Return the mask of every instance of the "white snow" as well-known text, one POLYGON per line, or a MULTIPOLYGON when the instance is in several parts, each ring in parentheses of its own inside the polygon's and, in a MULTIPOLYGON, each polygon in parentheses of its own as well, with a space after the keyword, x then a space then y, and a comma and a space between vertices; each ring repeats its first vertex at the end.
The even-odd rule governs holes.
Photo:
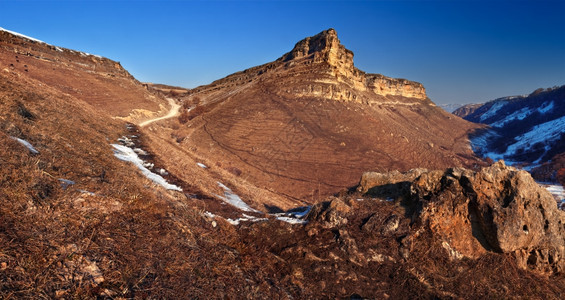
POLYGON ((245 214, 242 214, 243 217, 234 220, 230 218, 226 219, 230 224, 235 225, 239 225, 241 221, 245 222, 247 221, 250 222, 268 221, 268 218, 260 218, 253 216, 245 214))
POLYGON ((219 182, 216 183, 224 190, 224 197, 217 195, 215 196, 217 196, 225 202, 243 211, 260 213, 260 212, 250 207, 237 195, 229 188, 223 184, 219 182))
POLYGON ((552 142, 556 140, 560 137, 561 133, 565 132, 565 116, 562 117, 545 123, 543 123, 535 126, 528 132, 515 138, 516 142, 508 147, 505 155, 510 155, 515 154, 517 150, 522 148, 526 150, 530 149, 533 145, 539 142, 546 144, 552 142))
POLYGON ((559 198, 560 201, 565 200, 565 189, 563 186, 555 184, 548 184, 550 185, 545 185, 545 187, 550 193, 558 198, 559 198))
POLYGON ((95 194, 95 193, 80 189, 78 191, 84 194, 89 194, 87 195, 94 196, 95 194))
MULTIPOLYGON (((503 119, 499 120, 496 122, 489 124, 494 127, 502 127, 508 123, 512 121, 517 119, 522 120, 529 116, 536 110, 542 114, 544 114, 550 111, 554 108, 554 101, 550 101, 542 104, 539 108, 535 109, 529 108, 530 107, 525 107, 507 116, 503 119)), ((496 103, 489 111, 481 116, 481 122, 488 118, 494 115, 495 112, 499 110, 502 106, 495 108, 496 103)))
POLYGON ((122 143, 126 146, 130 147, 134 147, 135 145, 133 141, 128 137, 127 136, 123 136, 120 138, 118 138, 118 141, 122 143))
POLYGON ((554 102, 552 101, 548 102, 550 103, 546 102, 542 105, 542 106, 538 108, 538 111, 543 114, 547 113, 547 112, 552 110, 554 107, 554 102))
POLYGON ((42 43, 46 44, 46 43, 42 41, 25 35, 12 31, 5 29, 1 27, 0 26, 0 30, 3 31, 7 32, 14 35, 27 39, 35 42, 42 43))
POLYGON ((547 189, 557 201, 558 203, 558 207, 561 209, 565 209, 565 189, 562 185, 553 183, 546 183, 540 182, 540 185, 547 189))
POLYGON ((35 154, 39 154, 39 151, 34 148, 32 144, 27 141, 26 140, 11 136, 11 138, 15 140, 26 147, 31 153, 35 154))
MULTIPOLYGON (((41 40, 40 40, 12 31, 0 27, 0 31, 4 31, 16 36, 32 41, 48 45, 51 45, 41 40)), ((84 57, 89 56, 93 56, 101 59, 102 57, 98 55, 94 55, 89 53, 78 51, 79 54, 84 57)), ((56 51, 63 52, 63 51, 64 50, 59 47, 55 46, 52 47, 54 47, 56 51)), ((75 51, 69 50, 73 53, 77 53, 75 51)))
POLYGON ((247 221, 247 219, 244 220, 243 218, 239 218, 235 220, 234 220, 230 218, 226 219, 229 223, 235 226, 240 224, 240 221, 247 221))
POLYGON ((144 150, 140 148, 134 148, 133 151, 140 155, 148 155, 148 153, 144 150))
POLYGON ((305 220, 300 219, 284 216, 278 216, 280 217, 276 217, 276 219, 282 221, 292 224, 305 224, 308 222, 305 220))
POLYGON ((210 212, 206 211, 204 212, 204 216, 206 216, 210 218, 215 218, 216 215, 210 212))
POLYGON ((205 169, 207 168, 207 166, 199 162, 198 161, 197 165, 202 168, 205 169))
POLYGON ((116 144, 111 144, 114 148, 114 156, 123 161, 131 162, 140 169, 144 176, 151 180, 155 183, 160 185, 166 189, 170 190, 174 190, 182 192, 181 188, 175 185, 168 183, 164 178, 157 174, 153 173, 148 169, 144 165, 144 163, 132 149, 125 146, 116 144))
POLYGON ((306 224, 307 222, 304 218, 310 211, 311 210, 311 206, 306 206, 308 207, 303 207, 284 213, 271 214, 271 215, 276 217, 277 220, 283 221, 292 224, 306 224))
POLYGON ((64 191, 65 190, 69 187, 68 186, 76 184, 75 183, 75 182, 71 180, 61 178, 57 179, 61 182, 61 185, 64 191))
POLYGON ((498 101, 491 106, 487 112, 482 115, 481 114, 480 121, 482 122, 487 119, 495 115, 506 103, 506 101, 498 101))
POLYGON ((517 119, 522 120, 533 113, 533 110, 528 107, 525 107, 521 109, 505 117, 505 118, 498 121, 490 124, 493 127, 499 127, 499 128, 504 126, 508 123, 512 121, 517 119))

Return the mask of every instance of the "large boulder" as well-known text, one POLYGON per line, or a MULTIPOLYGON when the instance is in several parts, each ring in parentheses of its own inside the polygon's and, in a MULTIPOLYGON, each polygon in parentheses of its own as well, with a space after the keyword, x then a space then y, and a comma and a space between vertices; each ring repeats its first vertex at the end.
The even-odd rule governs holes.
MULTIPOLYGON (((503 161, 500 161, 477 172, 459 168, 442 171, 431 171, 423 172, 411 183, 409 196, 403 203, 411 203, 414 223, 429 229, 442 240, 442 244, 455 257, 464 257, 476 258, 488 251, 513 254, 522 268, 527 268, 546 273, 562 272, 565 268, 565 212, 558 209, 556 202, 548 191, 538 185, 528 173, 505 165, 503 161)), ((366 186, 362 188, 367 191, 379 188, 366 186)), ((398 173, 392 176, 398 178, 398 173)))

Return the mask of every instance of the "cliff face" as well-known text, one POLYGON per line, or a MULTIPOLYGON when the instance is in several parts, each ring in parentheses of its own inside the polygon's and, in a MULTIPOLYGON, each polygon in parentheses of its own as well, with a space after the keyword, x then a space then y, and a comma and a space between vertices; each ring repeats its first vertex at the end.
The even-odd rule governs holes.
POLYGON ((286 62, 290 61, 303 64, 316 63, 327 64, 332 67, 329 71, 329 74, 335 76, 338 81, 343 81, 348 82, 357 89, 363 91, 369 90, 378 95, 386 96, 390 95, 422 99, 427 99, 425 89, 421 83, 411 81, 403 79, 390 78, 379 74, 367 74, 355 67, 353 61, 353 52, 345 48, 340 42, 334 29, 329 29, 312 37, 308 37, 297 43, 293 50, 282 57, 281 60, 286 62))
POLYGON ((353 101, 366 104, 376 104, 389 101, 379 97, 396 96, 421 100, 426 100, 427 98, 424 86, 420 83, 403 79, 392 78, 379 74, 366 73, 356 68, 353 62, 353 52, 345 48, 340 42, 335 29, 328 29, 314 36, 305 38, 297 43, 292 50, 273 62, 245 70, 216 81, 209 85, 193 89, 194 93, 204 92, 208 94, 220 91, 263 79, 269 73, 276 72, 278 77, 286 77, 289 81, 300 76, 299 80, 272 91, 273 93, 291 95, 295 97, 306 97, 311 96, 334 100, 353 101), (315 75, 315 78, 304 79, 305 75, 315 75))

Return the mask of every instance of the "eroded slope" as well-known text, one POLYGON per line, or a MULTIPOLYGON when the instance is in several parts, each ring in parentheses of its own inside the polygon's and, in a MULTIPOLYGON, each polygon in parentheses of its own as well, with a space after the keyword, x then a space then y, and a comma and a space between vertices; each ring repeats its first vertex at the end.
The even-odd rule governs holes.
POLYGON ((376 74, 366 74, 353 66, 353 53, 341 45, 334 30, 330 29, 298 43, 293 50, 274 62, 237 73, 208 85, 194 89, 186 101, 199 97, 201 103, 199 115, 174 133, 181 146, 222 165, 232 165, 240 169, 243 176, 256 185, 308 203, 315 203, 322 197, 355 185, 361 172, 368 170, 406 170, 416 167, 438 168, 449 166, 472 166, 479 163, 468 146, 467 134, 478 127, 451 115, 438 108, 426 97, 425 90, 421 84, 403 79, 395 79, 376 74))

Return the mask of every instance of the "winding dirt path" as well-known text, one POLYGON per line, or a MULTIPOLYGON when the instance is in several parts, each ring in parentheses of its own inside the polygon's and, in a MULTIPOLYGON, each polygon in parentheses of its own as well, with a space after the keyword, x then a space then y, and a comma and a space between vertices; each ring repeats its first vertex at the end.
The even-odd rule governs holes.
POLYGON ((172 118, 178 115, 181 105, 177 104, 175 100, 171 98, 167 98, 171 107, 170 111, 167 114, 167 115, 152 119, 147 120, 138 124, 139 127, 143 127, 148 125, 154 122, 167 119, 172 118))

